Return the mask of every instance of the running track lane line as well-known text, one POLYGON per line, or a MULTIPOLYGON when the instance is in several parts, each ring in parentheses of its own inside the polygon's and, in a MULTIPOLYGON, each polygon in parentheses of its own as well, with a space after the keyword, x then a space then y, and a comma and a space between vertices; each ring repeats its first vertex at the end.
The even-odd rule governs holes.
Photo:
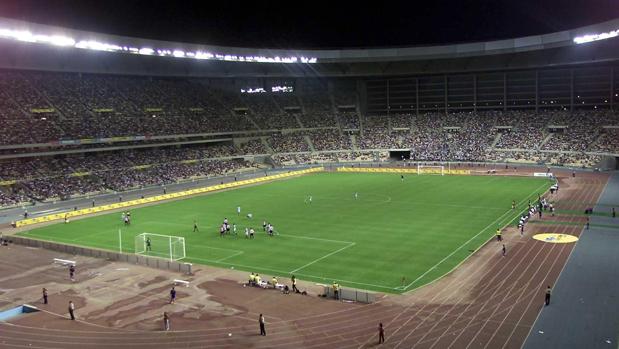
MULTIPOLYGON (((560 249, 555 258, 551 266, 548 270, 543 280, 545 281, 548 277, 554 266, 563 254, 565 249, 570 245, 563 245, 560 249)), ((467 348, 471 346, 476 338, 482 333, 488 322, 484 320, 477 324, 481 324, 481 327, 477 330, 475 334, 468 344, 467 348)), ((485 347, 491 342, 495 335, 502 325, 502 324, 497 327, 488 341, 485 347)), ((563 232, 571 230, 568 226, 562 226, 558 228, 563 232)), ((583 196, 588 197, 590 193, 586 191, 578 193, 579 196, 583 196)), ((555 246, 551 246, 553 247, 548 253, 545 259, 552 254, 555 250, 555 246)), ((468 327, 468 324, 465 328, 456 339, 461 336, 468 327)), ((522 316, 527 313, 528 305, 523 311, 522 316)), ((541 267, 541 264, 538 268, 538 270, 532 275, 535 276, 541 267)), ((495 315, 496 307, 491 315, 491 317, 495 315)), ((504 318, 503 323, 509 314, 509 312, 504 318)), ((540 284, 543 285, 544 281, 540 284)), ((529 301, 532 302, 533 298, 529 301)))
MULTIPOLYGON (((520 348, 523 348, 527 338, 530 336, 532 330, 540 315, 542 310, 540 309, 538 313, 522 343, 520 348)), ((574 246, 564 265, 555 282, 558 281, 567 263, 571 257, 572 253, 576 246, 574 246)), ((610 177, 606 177, 606 182, 604 186, 601 191, 597 194, 598 196, 598 202, 600 197, 605 190, 610 180, 610 177)), ((503 347, 504 349, 507 344, 515 331, 514 329, 503 347)), ((572 205, 578 204, 582 202, 575 201, 571 201, 572 205)), ((581 232, 581 237, 583 233, 584 235, 585 228, 581 232)), ((521 318, 518 323, 522 320, 521 318)))

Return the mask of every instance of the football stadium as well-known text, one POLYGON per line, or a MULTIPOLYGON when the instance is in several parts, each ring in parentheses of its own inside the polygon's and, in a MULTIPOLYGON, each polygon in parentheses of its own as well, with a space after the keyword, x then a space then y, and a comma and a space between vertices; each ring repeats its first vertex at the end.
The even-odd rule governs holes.
POLYGON ((619 18, 564 30, 465 42, 376 47, 303 48, 290 44, 223 45, 88 30, 0 16, 0 348, 526 348, 618 348, 619 335, 619 235, 619 47, 619 18))

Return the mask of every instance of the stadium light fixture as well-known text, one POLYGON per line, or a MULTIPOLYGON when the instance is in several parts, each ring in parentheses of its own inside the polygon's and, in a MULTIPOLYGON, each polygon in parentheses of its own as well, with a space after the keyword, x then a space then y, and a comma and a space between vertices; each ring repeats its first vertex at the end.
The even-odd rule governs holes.
POLYGON ((574 43, 579 44, 587 43, 591 42, 596 41, 612 38, 619 36, 619 29, 611 31, 602 33, 594 34, 589 34, 575 37, 573 40, 574 43))
POLYGON ((297 63, 312 64, 317 63, 317 57, 276 56, 271 57, 251 55, 244 56, 227 53, 212 53, 200 51, 185 51, 177 49, 173 50, 162 48, 153 48, 145 47, 141 48, 105 42, 91 38, 75 38, 63 35, 35 33, 28 30, 17 30, 9 28, 0 28, 0 39, 4 39, 22 42, 52 45, 50 46, 70 47, 87 50, 124 53, 140 55, 156 55, 166 57, 207 60, 216 60, 234 62, 247 62, 268 63, 291 64, 297 63))

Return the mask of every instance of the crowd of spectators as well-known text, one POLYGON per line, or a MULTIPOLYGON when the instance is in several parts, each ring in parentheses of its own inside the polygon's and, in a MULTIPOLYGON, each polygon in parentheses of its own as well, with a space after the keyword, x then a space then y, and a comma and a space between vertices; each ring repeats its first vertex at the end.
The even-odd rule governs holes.
MULTIPOLYGON (((0 203, 8 206, 26 200, 45 200, 51 198, 161 184, 194 177, 216 175, 239 170, 252 164, 230 158, 247 154, 272 154, 275 162, 285 164, 323 162, 376 160, 376 154, 368 149, 410 149, 413 160, 434 161, 522 161, 575 166, 594 166, 601 158, 586 152, 618 153, 619 147, 619 114, 608 110, 584 110, 566 111, 548 110, 492 111, 361 116, 356 110, 358 101, 355 90, 319 88, 302 93, 266 93, 246 94, 216 88, 201 80, 58 73, 2 71, 0 77, 0 145, 35 144, 69 139, 132 136, 183 135, 182 140, 196 134, 253 131, 270 129, 326 128, 312 131, 250 135, 241 133, 238 137, 260 137, 236 145, 228 144, 144 148, 25 159, 2 160, 0 170, 0 203), (344 150, 340 153, 318 153, 314 152, 344 150), (304 154, 280 155, 294 152, 304 154)), ((29 149, 0 149, 5 156, 31 150, 29 149)), ((101 144, 62 147, 67 150, 107 146, 101 144)), ((138 143, 149 146, 155 138, 138 143)))
POLYGON ((350 138, 349 134, 341 134, 339 130, 331 129, 327 129, 308 133, 314 147, 315 151, 334 150, 348 150, 352 149, 350 138))
POLYGON ((310 151, 309 145, 306 140, 304 135, 300 133, 292 133, 290 134, 273 134, 268 140, 271 147, 274 151, 278 153, 293 152, 305 152, 310 151))
POLYGON ((240 160, 233 159, 239 153, 233 145, 224 144, 211 146, 199 145, 188 147, 149 148, 79 154, 67 156, 53 156, 7 160, 0 162, 0 199, 3 205, 12 205, 20 202, 34 200, 63 199, 76 195, 82 195, 107 191, 119 191, 153 185, 160 185, 197 177, 216 176, 257 166, 255 164, 240 160))
POLYGON ((260 138, 256 139, 253 139, 243 143, 238 144, 241 154, 267 154, 270 152, 269 151, 260 138))
POLYGON ((339 112, 337 116, 338 119, 342 129, 359 129, 360 127, 359 117, 356 112, 339 112))

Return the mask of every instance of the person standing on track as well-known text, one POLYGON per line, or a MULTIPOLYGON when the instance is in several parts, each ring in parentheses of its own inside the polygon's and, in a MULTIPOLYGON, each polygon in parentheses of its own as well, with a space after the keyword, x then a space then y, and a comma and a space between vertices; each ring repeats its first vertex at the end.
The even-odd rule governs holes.
POLYGON ((173 304, 174 304, 176 297, 176 291, 174 285, 170 291, 170 302, 168 303, 173 304))
POLYGON ((69 272, 70 280, 73 282, 75 282, 75 267, 72 263, 69 268, 69 272))
POLYGON ((164 329, 165 331, 169 331, 170 329, 170 320, 169 316, 167 312, 164 312, 163 316, 164 324, 164 329))
POLYGON ((69 301, 68 311, 69 311, 70 316, 71 320, 75 320, 74 312, 75 308, 74 303, 71 301, 69 301))
POLYGON ((502 246, 502 256, 505 257, 506 255, 506 247, 504 243, 502 246))
POLYGON ((260 335, 262 336, 266 336, 265 324, 265 320, 263 314, 261 314, 259 315, 259 319, 260 335))
POLYGON ((546 291, 545 292, 545 306, 548 306, 550 303, 551 292, 552 292, 551 288, 548 284, 546 291))
POLYGON ((497 228, 496 233, 497 242, 498 242, 502 241, 501 230, 500 228, 497 228))
POLYGON ((43 288, 42 292, 43 298, 43 304, 48 304, 48 292, 46 288, 43 288))
POLYGON ((292 288, 293 292, 298 293, 299 293, 299 291, 296 285, 296 277, 293 275, 292 274, 291 280, 292 284, 292 288))
POLYGON ((384 328, 382 323, 379 323, 379 329, 378 327, 379 333, 379 339, 378 344, 381 344, 385 342, 384 332, 384 328))

